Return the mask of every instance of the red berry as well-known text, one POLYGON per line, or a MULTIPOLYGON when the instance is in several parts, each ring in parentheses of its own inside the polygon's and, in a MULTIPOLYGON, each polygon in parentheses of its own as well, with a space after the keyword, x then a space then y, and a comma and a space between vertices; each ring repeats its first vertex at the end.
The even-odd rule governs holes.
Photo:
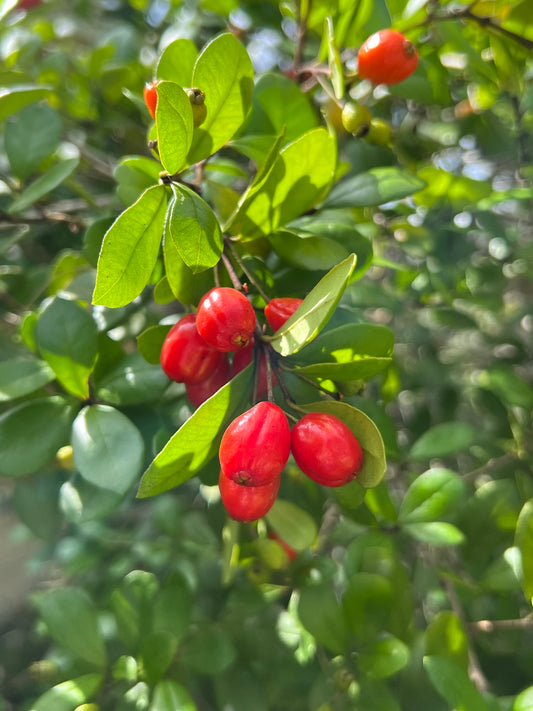
POLYGON ((279 298, 274 298, 266 305, 264 310, 266 319, 270 327, 274 332, 281 328, 303 302, 303 300, 298 298, 284 297, 279 298))
POLYGON ((387 29, 371 35, 362 45, 358 54, 358 74, 361 79, 368 79, 374 84, 384 84, 391 85, 401 82, 415 71, 418 61, 418 54, 415 46, 398 31, 387 29))
POLYGON ((363 451, 357 439, 348 427, 340 420, 333 415, 317 412, 306 414, 293 428, 291 438, 292 453, 297 464, 304 473, 319 484, 332 487, 341 486, 349 482, 360 472, 363 462, 363 451))
POLYGON ((207 344, 198 333, 196 326, 194 313, 184 317, 172 327, 166 337, 161 350, 160 361, 163 370, 169 378, 175 381, 196 384, 204 380, 218 367, 225 356, 207 344))
POLYGON ((157 84, 159 83, 158 79, 153 81, 145 84, 143 92, 145 103, 153 119, 155 120, 156 109, 157 101, 157 84))
POLYGON ((19 4, 18 2, 18 7, 27 10, 37 6, 41 4, 42 0, 20 0, 19 4))
POLYGON ((251 339, 255 328, 256 321, 254 309, 249 300, 241 292, 229 287, 215 287, 205 294, 199 304, 197 312, 197 325, 198 331, 204 340, 219 351, 231 352, 247 346, 251 339))
POLYGON ((233 519, 243 522, 251 522, 263 517, 271 508, 276 498, 280 484, 280 475, 268 484, 256 487, 242 486, 232 481, 221 472, 219 479, 219 487, 222 501, 228 513, 233 519))
POLYGON ((225 431, 220 444, 219 457, 222 470, 224 475, 238 484, 255 487, 266 485, 280 475, 289 457, 291 444, 290 426, 282 409, 273 403, 262 401, 235 419, 225 431))
POLYGON ((202 381, 196 384, 186 383, 186 391, 188 399, 196 409, 214 394, 231 379, 231 369, 228 360, 224 357, 212 372, 202 381))
MULTIPOLYGON (((234 376, 240 372, 251 363, 254 355, 254 342, 252 338, 250 343, 245 347, 236 352, 233 357, 232 370, 234 376)), ((260 358, 257 379, 257 398, 261 399, 265 397, 268 391, 267 380, 267 371, 266 356, 263 351, 260 358)), ((277 383, 277 379, 274 373, 272 373, 272 387, 277 383)))

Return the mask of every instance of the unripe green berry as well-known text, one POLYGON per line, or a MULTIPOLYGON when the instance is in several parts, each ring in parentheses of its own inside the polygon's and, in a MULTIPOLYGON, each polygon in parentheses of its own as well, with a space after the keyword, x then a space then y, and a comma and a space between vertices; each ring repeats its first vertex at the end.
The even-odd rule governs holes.
POLYGON ((377 118, 372 118, 370 123, 368 132, 364 138, 369 142, 378 145, 390 145, 392 137, 392 130, 390 125, 384 120, 377 118))
POLYGON ((193 123, 195 128, 201 125, 205 120, 207 113, 207 109, 205 105, 205 92, 198 88, 194 87, 185 89, 190 102, 193 114, 193 123))
POLYGON ((344 106, 342 112, 342 122, 345 129, 356 137, 364 137, 368 132, 372 116, 369 110, 364 106, 351 102, 347 102, 344 106))

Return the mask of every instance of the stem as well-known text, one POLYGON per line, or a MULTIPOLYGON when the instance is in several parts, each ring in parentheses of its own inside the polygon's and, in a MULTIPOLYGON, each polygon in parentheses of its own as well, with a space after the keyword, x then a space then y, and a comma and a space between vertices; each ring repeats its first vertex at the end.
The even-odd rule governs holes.
POLYGON ((468 630, 474 635, 481 632, 489 633, 501 630, 520 630, 531 629, 533 626, 533 616, 531 614, 523 618, 515 619, 491 620, 481 620, 468 623, 468 630))
POLYGON ((224 250, 221 255, 222 260, 227 271, 234 288, 242 292, 243 290, 243 286, 232 264, 230 259, 224 250))
POLYGON ((293 63, 293 69, 296 70, 300 66, 303 56, 303 51, 307 30, 307 24, 311 8, 312 0, 300 0, 297 4, 297 13, 298 31, 293 63), (305 6, 302 12, 303 4, 305 6))
POLYGON ((229 518, 222 531, 223 549, 223 561, 222 584, 229 585, 232 581, 238 564, 239 554, 239 522, 229 518))
POLYGON ((224 235, 224 244, 237 264, 244 273, 249 281, 255 288, 266 303, 268 303, 270 299, 269 297, 263 289, 261 285, 256 279, 247 269, 233 245, 228 237, 224 235))

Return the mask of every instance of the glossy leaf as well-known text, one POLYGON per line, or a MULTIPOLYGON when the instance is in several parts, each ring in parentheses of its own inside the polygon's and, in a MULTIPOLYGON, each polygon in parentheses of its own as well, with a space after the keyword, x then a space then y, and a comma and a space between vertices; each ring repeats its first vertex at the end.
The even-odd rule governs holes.
POLYGON ((426 656, 423 661, 425 670, 438 693, 446 700, 449 705, 458 711, 489 711, 489 707, 475 685, 469 678, 466 672, 461 669, 448 659, 437 656, 426 656))
POLYGON ((145 190, 158 184, 161 170, 161 164, 149 158, 142 156, 127 156, 121 159, 113 172, 113 176, 117 182, 116 193, 124 205, 128 206, 137 201, 139 197, 143 194, 145 190))
POLYGON ((516 527, 515 540, 515 544, 521 551, 523 576, 522 585, 524 592, 530 603, 533 604, 533 499, 529 499, 523 506, 520 513, 516 527))
POLYGON ((275 233, 269 236, 269 240, 274 250, 285 262, 299 268, 313 270, 327 270, 332 268, 339 262, 348 257, 349 252, 346 248, 329 238, 297 231, 293 229, 286 229, 275 233))
POLYGON ((103 667, 106 662, 106 652, 103 640, 99 630, 97 614, 87 594, 79 588, 71 587, 63 587, 46 591, 35 596, 34 602, 37 607, 50 635, 56 642, 70 651, 77 658, 97 667, 103 667))
POLYGON ((511 711, 532 711, 533 707, 533 686, 529 686, 516 697, 511 711))
POLYGON ((66 681, 60 683, 50 688, 36 700, 28 706, 29 711, 50 711, 51 708, 55 711, 73 711, 92 699, 97 693, 103 681, 103 676, 100 674, 85 674, 85 675, 66 681))
POLYGON ((30 360, 14 359, 0 362, 0 402, 13 400, 36 391, 56 378, 53 371, 46 362, 39 360, 30 360))
MULTIPOLYGON (((165 229, 164 247, 166 264, 170 266, 176 261, 171 252, 176 252, 193 274, 199 273, 216 265, 220 258, 223 248, 223 238, 218 220, 209 205, 199 196, 186 186, 173 186, 174 197, 169 208, 165 229)), ((174 281, 174 274, 169 278, 174 281)))
MULTIPOLYGON (((213 272, 208 270, 195 274, 185 263, 174 245, 173 241, 165 236, 164 245, 164 256, 167 287, 163 292, 166 299, 169 291, 171 297, 168 301, 175 299, 184 304, 197 305, 204 294, 215 286, 213 272)), ((154 296, 157 300, 161 296, 162 286, 161 281, 156 287, 154 296)))
POLYGON ((434 457, 441 457, 458 452, 467 448, 473 441, 475 437, 475 432, 473 427, 466 423, 462 422, 447 422, 435 426, 426 431, 413 445, 410 451, 410 458, 417 460, 425 460, 434 457))
POLYGON ((41 355, 48 363, 65 389, 73 395, 82 399, 89 397, 89 388, 88 379, 93 369, 96 359, 98 348, 96 325, 90 314, 76 302, 57 297, 50 301, 40 316, 34 332, 37 347, 41 355))
POLYGON ((160 354, 163 343, 172 325, 157 325, 150 327, 137 336, 137 343, 139 351, 145 360, 149 363, 155 365, 160 364, 160 354))
POLYGON ((449 523, 432 521, 434 522, 408 523, 402 527, 404 531, 417 540, 427 544, 436 546, 447 545, 461 545, 465 540, 464 534, 455 526, 449 523))
POLYGON ((274 349, 283 356, 292 355, 301 349, 317 335, 331 316, 346 287, 355 266, 356 260, 355 254, 351 256, 336 266, 325 275, 311 291, 297 310, 275 334, 269 339, 274 349))
POLYGON ((301 591, 298 606, 298 615, 303 625, 313 636, 317 642, 338 655, 344 652, 348 641, 348 634, 344 612, 336 597, 332 587, 328 584, 305 586, 301 591))
POLYGON ((156 124, 157 128, 158 152, 163 167, 171 174, 175 174, 185 165, 189 148, 193 139, 193 116, 190 101, 184 90, 178 85, 168 81, 162 81, 157 86, 156 124))
POLYGON ((66 180, 76 169, 79 163, 79 158, 72 158, 57 163, 49 169, 28 186, 13 202, 9 207, 8 212, 12 215, 23 211, 53 190, 66 180))
POLYGON ((190 39, 178 38, 167 45, 161 54, 156 66, 155 75, 158 79, 171 81, 182 87, 192 87, 192 74, 198 51, 195 45, 190 39))
POLYGON ((178 709, 181 711, 197 711, 197 707, 192 698, 185 688, 176 681, 169 679, 159 681, 155 687, 152 701, 149 711, 175 711, 178 709))
POLYGON ((447 469, 435 468, 427 471, 416 478, 407 491, 401 504, 398 519, 401 523, 414 523, 438 520, 455 510, 459 503, 463 499, 465 492, 464 484, 458 475, 447 469))
POLYGON ((2 122, 8 117, 21 109, 46 97, 51 93, 51 87, 44 85, 20 84, 0 88, 0 122, 2 122))
POLYGON ((468 639, 461 620, 452 612, 448 610, 442 610, 436 614, 430 622, 425 633, 425 648, 426 654, 433 656, 433 655, 448 659, 454 663, 464 671, 468 671, 468 639))
POLYGON ((402 169, 394 167, 379 167, 343 180, 338 183, 325 200, 324 206, 328 208, 357 207, 365 207, 376 206, 393 201, 400 200, 413 194, 424 188, 426 183, 417 176, 402 169))
POLYGON ((270 510, 266 515, 267 522, 283 541, 296 551, 302 551, 311 547, 315 541, 318 532, 316 524, 314 520, 308 513, 291 502, 278 498, 270 510))
POLYGON ((347 425, 359 441, 364 453, 363 466, 356 479, 359 484, 365 488, 371 488, 379 484, 385 474, 386 466, 385 450, 381 434, 372 420, 364 413, 348 404, 334 401, 322 401, 299 406, 299 409, 305 412, 322 412, 334 415, 347 425))
POLYGON ((359 666, 362 672, 366 674, 369 678, 376 679, 387 678, 397 673, 408 664, 410 656, 408 647, 400 640, 391 636, 379 640, 372 645, 369 649, 365 649, 360 655, 358 661, 359 666))
POLYGON ((150 632, 142 636, 140 647, 140 660, 147 681, 152 685, 156 683, 165 673, 172 662, 178 647, 178 642, 168 630, 159 630, 150 632))
POLYGON ((139 404, 156 400, 161 397, 169 382, 166 376, 158 365, 153 365, 146 362, 139 352, 135 352, 125 356, 101 378, 97 382, 97 396, 110 404, 123 406, 139 404))
POLYGON ((163 449, 156 457, 144 474, 140 484, 138 496, 142 498, 157 494, 179 485, 193 476, 216 454, 223 432, 242 406, 249 394, 253 369, 249 366, 224 386, 212 397, 200 406, 171 438, 163 449))
POLYGON ((145 191, 137 201, 120 215, 106 233, 100 254, 93 303, 115 308, 127 305, 142 292, 149 280, 156 262, 162 237, 167 205, 166 189, 162 186, 153 186, 145 191))
POLYGON ((131 487, 141 472, 144 461, 144 444, 140 432, 127 417, 114 408, 103 405, 93 405, 85 408, 80 412, 73 423, 72 436, 72 443, 74 459, 77 469, 84 478, 95 486, 112 491, 118 494, 125 494, 131 487))
POLYGON ((5 476, 20 476, 37 471, 51 460, 59 448, 67 444, 69 440, 71 423, 74 418, 74 410, 62 397, 57 397, 30 400, 0 415, 0 439, 2 455, 0 462, 0 473, 5 476))
POLYGON ((251 104, 253 85, 253 68, 249 57, 243 45, 230 33, 224 33, 209 42, 198 57, 193 71, 192 86, 200 89, 205 92, 206 120, 196 129, 188 159, 190 163, 195 163, 211 155, 229 141, 242 124, 251 104))
POLYGON ((5 129, 5 148, 13 173, 22 180, 26 179, 47 158, 57 149, 61 137, 62 123, 58 113, 47 105, 38 105, 22 109, 14 119, 7 122, 5 129))

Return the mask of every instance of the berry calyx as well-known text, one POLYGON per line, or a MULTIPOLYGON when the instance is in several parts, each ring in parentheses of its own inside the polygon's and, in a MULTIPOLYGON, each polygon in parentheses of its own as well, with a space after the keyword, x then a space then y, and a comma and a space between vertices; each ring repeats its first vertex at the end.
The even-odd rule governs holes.
POLYGON ((368 108, 354 102, 347 102, 344 106, 342 112, 342 122, 346 131, 352 134, 356 137, 364 137, 368 133, 372 117, 371 113, 368 108))
POLYGON ((200 383, 208 377, 220 364, 225 359, 225 355, 213 348, 202 339, 197 330, 196 323, 196 318, 194 314, 188 314, 171 328, 164 341, 160 356, 160 363, 165 374, 172 380, 191 384, 200 383))
POLYGON ((264 311, 267 322, 271 329, 275 332, 284 325, 302 303, 302 299, 290 297, 279 297, 271 300, 265 307, 264 311))
POLYGON ((237 484, 254 487, 263 486, 271 482, 280 475, 289 457, 291 446, 291 436, 289 423, 282 409, 273 403, 261 401, 235 419, 224 432, 221 442, 219 452, 220 463, 223 474, 237 484))
POLYGON ((193 124, 195 128, 201 125, 204 121, 207 115, 207 109, 205 105, 205 92, 198 88, 194 87, 185 89, 185 90, 190 102, 193 115, 193 124))
POLYGON ((200 335, 208 344, 219 351, 228 352, 236 351, 247 346, 251 340, 256 324, 255 312, 249 300, 241 292, 229 287, 215 287, 205 294, 199 304, 196 317, 196 324, 200 335))
POLYGON ((383 84, 392 85, 403 81, 415 71, 418 63, 418 54, 415 46, 398 31, 387 29, 373 34, 364 42, 358 53, 358 74, 361 79, 368 79, 374 84, 383 84))
POLYGON ((241 522, 253 522, 266 515, 274 503, 280 487, 280 475, 266 485, 254 487, 239 485, 227 477, 221 471, 219 479, 219 488, 222 501, 230 517, 241 522))
POLYGON ((157 86, 160 80, 155 80, 145 84, 143 91, 143 95, 145 103, 151 116, 155 120, 157 100, 157 86))
MULTIPOLYGON (((233 356, 232 369, 234 376, 240 372, 251 363, 254 356, 254 340, 252 339, 248 346, 237 351, 233 356)), ((268 391, 267 378, 267 371, 266 354, 262 351, 259 361, 259 366, 256 378, 257 386, 257 390, 256 394, 258 400, 265 397, 268 391)), ((272 373, 272 387, 277 383, 277 379, 274 373, 272 373)))
POLYGON ((220 362, 212 372, 205 379, 198 383, 194 383, 187 382, 185 386, 187 397, 192 405, 197 408, 218 391, 224 385, 231 379, 231 370, 230 365, 226 357, 223 357, 220 362))
POLYGON ((297 464, 304 473, 319 484, 332 487, 342 486, 352 480, 361 470, 363 463, 363 451, 357 439, 350 429, 340 420, 333 415, 317 412, 306 414, 293 428, 291 436, 291 450, 297 464))

